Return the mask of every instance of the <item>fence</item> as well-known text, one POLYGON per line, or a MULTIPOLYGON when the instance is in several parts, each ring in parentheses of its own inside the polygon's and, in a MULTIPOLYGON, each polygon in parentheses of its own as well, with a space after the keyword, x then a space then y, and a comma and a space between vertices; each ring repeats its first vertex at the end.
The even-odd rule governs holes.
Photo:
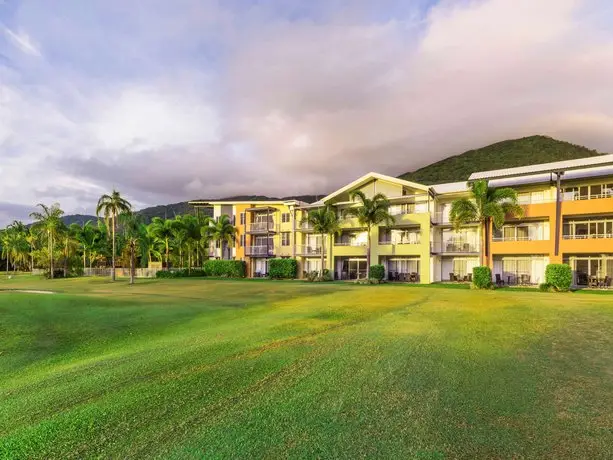
MULTIPOLYGON (((158 271, 163 270, 160 268, 135 268, 135 277, 140 278, 155 278, 158 271)), ((110 277, 111 273, 111 268, 107 267, 102 268, 87 268, 83 271, 85 276, 99 276, 110 277)), ((130 268, 116 268, 115 271, 117 277, 130 277, 130 268)))

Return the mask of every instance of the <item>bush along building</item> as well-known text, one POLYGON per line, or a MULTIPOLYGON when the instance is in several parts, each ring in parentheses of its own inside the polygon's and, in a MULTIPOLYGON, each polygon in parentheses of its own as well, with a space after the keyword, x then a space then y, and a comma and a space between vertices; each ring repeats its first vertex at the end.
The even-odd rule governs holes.
POLYGON ((469 281, 474 267, 484 264, 491 268, 493 281, 499 284, 517 284, 536 285, 544 282, 546 266, 551 263, 564 263, 571 267, 574 286, 610 286, 613 275, 613 155, 600 155, 587 158, 473 173, 467 182, 426 185, 376 173, 369 173, 313 203, 296 200, 256 201, 194 201, 189 204, 198 208, 213 208, 214 218, 228 215, 238 230, 233 247, 211 247, 209 256, 213 258, 245 260, 248 277, 267 276, 271 258, 296 258, 298 278, 322 270, 322 262, 334 279, 343 280, 361 279, 367 276, 367 250, 371 264, 383 264, 387 280, 421 283, 448 281, 469 281), (515 190, 523 212, 517 217, 508 214, 500 227, 485 226, 477 222, 468 222, 459 227, 452 225, 450 214, 452 203, 460 198, 471 198, 470 182, 486 180, 490 188, 510 187, 515 190), (387 199, 392 220, 371 227, 370 232, 349 210, 361 205, 355 191, 361 191, 367 199, 382 193, 387 199), (337 215, 340 228, 332 234, 320 234, 305 218, 308 213, 328 205, 337 215))

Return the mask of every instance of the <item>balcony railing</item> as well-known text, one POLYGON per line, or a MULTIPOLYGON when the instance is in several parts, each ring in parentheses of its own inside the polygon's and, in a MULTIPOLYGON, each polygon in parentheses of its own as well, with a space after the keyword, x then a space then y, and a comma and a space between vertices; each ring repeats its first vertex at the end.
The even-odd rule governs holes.
POLYGON ((304 256, 321 256, 323 251, 323 247, 321 246, 307 245, 297 245, 296 250, 297 255, 304 256))
POLYGON ((335 241, 335 246, 343 246, 358 247, 362 247, 366 246, 366 242, 356 241, 335 241))
POLYGON ((262 246, 245 246, 245 255, 253 257, 271 257, 275 255, 275 251, 274 246, 262 246))
POLYGON ((603 193, 597 194, 581 194, 577 193, 567 192, 562 193, 562 201, 576 201, 597 199, 608 198, 613 198, 613 192, 608 191, 603 193))
POLYGON ((379 245, 401 245, 420 244, 420 241, 421 242, 419 238, 412 240, 409 239, 405 240, 395 240, 387 239, 379 240, 379 245))
POLYGON ((452 242, 448 242, 444 243, 440 242, 431 242, 431 252, 436 253, 478 253, 479 251, 480 245, 476 243, 472 242, 464 241, 456 241, 452 242))
POLYGON ((493 236, 492 241, 497 242, 513 242, 536 241, 541 241, 548 240, 548 238, 529 237, 529 236, 525 237, 521 236, 511 236, 503 237, 505 236, 501 237, 494 237, 493 236))
POLYGON ((298 225, 298 230, 304 232, 313 232, 314 230, 314 228, 312 224, 307 222, 303 222, 298 225))
POLYGON ((250 233, 264 233, 275 232, 277 227, 274 222, 256 222, 248 224, 247 231, 250 233))
POLYGON ((389 212, 391 216, 410 214, 415 213, 415 204, 411 203, 406 203, 408 204, 392 205, 389 208, 389 212))
POLYGON ((613 234, 609 233, 603 233, 599 234, 590 234, 580 235, 574 234, 576 235, 570 235, 566 234, 562 236, 563 239, 568 240, 573 240, 596 239, 606 239, 613 238, 613 234))

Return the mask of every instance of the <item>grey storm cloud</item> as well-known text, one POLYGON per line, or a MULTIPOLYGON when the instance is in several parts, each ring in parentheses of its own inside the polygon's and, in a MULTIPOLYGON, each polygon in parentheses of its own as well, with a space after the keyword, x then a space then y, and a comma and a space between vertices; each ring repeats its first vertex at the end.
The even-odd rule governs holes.
MULTIPOLYGON (((93 209, 96 197, 115 186, 139 206, 203 197, 220 197, 244 193, 278 195, 327 192, 371 170, 389 174, 400 174, 459 152, 509 138, 542 133, 605 151, 613 151, 613 5, 603 0, 520 0, 446 1, 427 7, 425 2, 311 2, 305 12, 296 1, 239 8, 233 3, 182 0, 176 5, 144 9, 116 0, 90 3, 91 8, 56 11, 56 23, 32 5, 21 6, 9 27, 13 35, 0 45, 0 142, 0 196, 18 206, 60 200, 66 211, 93 209), (120 12, 120 22, 111 21, 120 12)), ((0 216, 0 224, 12 218, 6 212, 0 216)))

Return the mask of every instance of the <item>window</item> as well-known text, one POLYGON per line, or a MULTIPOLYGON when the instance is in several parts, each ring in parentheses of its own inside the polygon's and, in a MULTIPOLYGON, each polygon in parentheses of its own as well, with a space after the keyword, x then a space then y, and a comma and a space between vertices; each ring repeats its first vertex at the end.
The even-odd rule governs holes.
POLYGON ((240 235, 239 241, 239 245, 242 247, 246 246, 245 245, 245 235, 243 234, 244 235, 240 235))
POLYGON ((290 221, 290 213, 282 213, 281 215, 281 219, 282 223, 289 223, 290 221))
POLYGON ((284 246, 290 246, 290 232, 285 232, 281 233, 281 245, 284 246))
POLYGON ((221 246, 221 242, 220 240, 216 240, 215 243, 215 247, 219 249, 221 246))
POLYGON ((240 225, 245 225, 246 221, 246 214, 247 213, 243 212, 241 213, 240 214, 240 225))

